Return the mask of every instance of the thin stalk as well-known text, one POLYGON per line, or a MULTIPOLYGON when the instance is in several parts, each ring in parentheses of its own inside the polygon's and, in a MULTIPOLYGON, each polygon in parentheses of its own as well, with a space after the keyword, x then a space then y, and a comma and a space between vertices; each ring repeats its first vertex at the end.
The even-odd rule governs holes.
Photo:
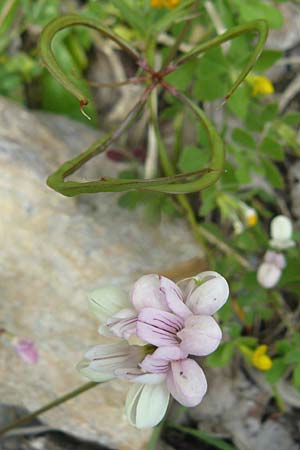
MULTIPOLYGON (((154 450, 157 448, 157 444, 160 438, 160 435, 165 422, 163 421, 153 429, 152 433, 148 442, 145 450, 154 450)), ((146 415, 146 412, 145 413, 146 415)))
MULTIPOLYGON (((192 15, 192 17, 186 20, 176 39, 174 44, 171 48, 160 70, 162 71, 167 68, 167 67, 171 62, 176 55, 178 50, 184 39, 184 37, 190 25, 190 24, 194 17, 192 15)), ((195 5, 196 7, 197 2, 195 2, 195 4, 191 6, 194 10, 195 5)))
POLYGON ((95 382, 89 382, 64 395, 45 405, 37 410, 22 417, 14 421, 0 430, 0 436, 15 428, 28 422, 45 412, 50 410, 63 403, 83 393, 99 384, 95 382))

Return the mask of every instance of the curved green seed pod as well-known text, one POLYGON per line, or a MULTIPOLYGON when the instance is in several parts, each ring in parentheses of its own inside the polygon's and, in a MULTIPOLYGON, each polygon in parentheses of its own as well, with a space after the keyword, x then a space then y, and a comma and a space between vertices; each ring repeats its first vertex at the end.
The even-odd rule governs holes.
POLYGON ((52 20, 42 31, 39 41, 39 49, 42 61, 54 78, 79 100, 82 105, 88 104, 88 100, 78 87, 72 81, 68 79, 65 73, 61 69, 58 64, 52 49, 52 44, 54 36, 61 30, 74 26, 85 26, 96 30, 105 36, 116 42, 126 53, 136 61, 140 60, 140 55, 128 44, 120 37, 116 35, 107 28, 103 26, 97 19, 90 18, 73 15, 66 15, 52 20))
POLYGON ((183 56, 177 59, 174 63, 176 65, 181 65, 212 48, 243 34, 255 31, 258 35, 258 40, 251 56, 248 62, 225 97, 225 101, 229 99, 246 77, 253 67, 258 59, 264 47, 268 34, 268 24, 264 19, 261 19, 237 26, 218 36, 206 42, 199 44, 183 56))
MULTIPOLYGON (((68 196, 73 196, 85 193, 108 192, 117 192, 135 189, 140 190, 155 191, 173 194, 181 194, 199 191, 215 183, 222 174, 224 162, 224 146, 222 140, 213 125, 201 109, 181 93, 174 90, 173 94, 191 110, 204 127, 207 133, 211 147, 211 159, 209 167, 192 172, 175 175, 172 170, 168 170, 168 164, 162 160, 163 165, 168 176, 161 178, 143 180, 139 179, 126 180, 122 179, 104 178, 98 181, 81 182, 73 181, 64 181, 67 177, 74 173, 89 160, 98 154, 105 151, 109 145, 133 124, 145 106, 149 93, 154 84, 144 92, 141 98, 128 114, 121 124, 91 146, 81 154, 65 163, 54 173, 49 177, 47 182, 50 187, 62 194, 68 196)), ((62 29, 76 25, 83 25, 97 30, 114 41, 137 62, 141 60, 141 56, 123 40, 101 25, 98 20, 77 16, 65 16, 48 23, 41 36, 40 43, 40 49, 43 62, 56 79, 80 101, 81 105, 87 104, 87 100, 78 87, 71 81, 67 77, 58 65, 52 50, 52 41, 56 33, 62 29)), ((226 97, 230 96, 243 80, 251 69, 259 56, 266 38, 268 29, 266 22, 259 20, 232 29, 208 42, 195 47, 192 51, 177 61, 177 65, 182 64, 200 53, 246 32, 257 31, 259 35, 258 43, 250 60, 236 81, 226 97)), ((162 144, 158 137, 158 146, 162 144)))

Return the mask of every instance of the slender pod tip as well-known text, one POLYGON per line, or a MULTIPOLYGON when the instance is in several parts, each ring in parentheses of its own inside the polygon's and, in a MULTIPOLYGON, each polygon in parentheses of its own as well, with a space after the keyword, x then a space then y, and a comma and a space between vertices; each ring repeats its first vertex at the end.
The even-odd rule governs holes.
POLYGON ((80 101, 80 110, 83 115, 89 120, 91 120, 91 117, 84 111, 83 107, 88 105, 89 101, 86 99, 80 101))

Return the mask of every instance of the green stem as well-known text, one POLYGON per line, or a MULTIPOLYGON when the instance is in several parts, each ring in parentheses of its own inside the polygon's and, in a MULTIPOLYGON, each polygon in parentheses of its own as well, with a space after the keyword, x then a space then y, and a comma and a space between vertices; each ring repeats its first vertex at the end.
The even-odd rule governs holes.
MULTIPOLYGON (((160 424, 155 427, 154 428, 152 432, 151 436, 148 442, 145 450, 154 450, 157 448, 157 444, 160 438, 160 435, 163 427, 164 427, 165 422, 163 419, 160 424)), ((146 411, 145 414, 147 414, 146 411)))
POLYGON ((88 382, 80 387, 64 395, 49 403, 35 411, 16 420, 0 430, 0 436, 15 428, 28 422, 45 412, 50 410, 63 403, 73 398, 94 387, 100 383, 94 382, 88 382))

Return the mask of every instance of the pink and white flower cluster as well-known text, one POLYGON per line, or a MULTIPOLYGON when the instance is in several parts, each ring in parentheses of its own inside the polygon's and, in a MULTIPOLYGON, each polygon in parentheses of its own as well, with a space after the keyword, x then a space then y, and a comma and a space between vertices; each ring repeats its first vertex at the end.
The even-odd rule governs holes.
POLYGON ((129 391, 126 402, 126 412, 130 422, 139 428, 153 427, 162 420, 167 408, 170 394, 182 405, 192 407, 200 403, 207 389, 207 383, 203 370, 191 356, 205 356, 216 350, 222 337, 222 332, 212 315, 223 306, 229 295, 229 289, 226 280, 216 272, 208 271, 177 284, 165 277, 153 274, 141 277, 134 285, 129 299, 122 290, 112 287, 106 287, 92 292, 89 299, 91 308, 101 322, 100 334, 113 337, 111 343, 96 346, 85 353, 84 360, 79 363, 78 368, 82 374, 95 381, 107 381, 116 377, 130 381, 134 383, 129 391))

